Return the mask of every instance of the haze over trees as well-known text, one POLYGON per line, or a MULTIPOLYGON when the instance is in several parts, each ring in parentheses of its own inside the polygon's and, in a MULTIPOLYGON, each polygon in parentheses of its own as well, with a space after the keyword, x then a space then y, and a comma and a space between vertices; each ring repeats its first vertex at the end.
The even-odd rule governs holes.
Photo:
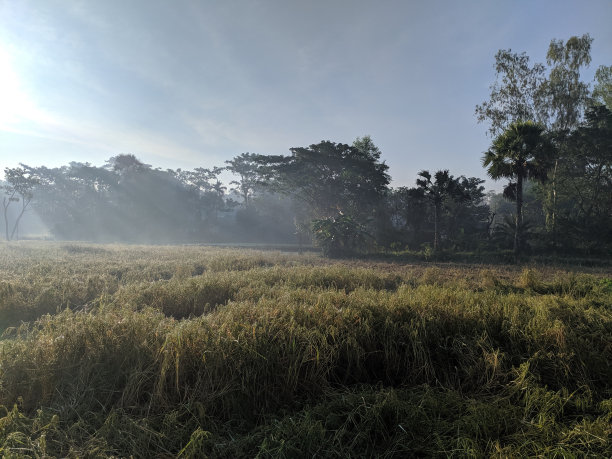
POLYGON ((3 202, 2 200, 5 231, 5 236, 7 241, 13 239, 18 233, 19 225, 22 218, 31 203, 33 196, 33 190, 39 182, 38 178, 30 171, 25 168, 5 168, 5 176, 6 184, 0 186, 0 190, 4 191, 3 202), (18 207, 17 213, 11 226, 11 221, 9 217, 9 210, 13 207, 18 207))
POLYGON ((528 55, 502 49, 495 55, 495 77, 489 98, 475 107, 477 121, 487 124, 492 143, 482 162, 490 178, 508 180, 502 195, 486 194, 481 177, 455 177, 450 170, 420 171, 412 187, 389 188, 391 178, 381 152, 369 135, 356 139, 351 145, 325 140, 309 146, 291 147, 289 155, 239 154, 222 166, 208 165, 190 170, 163 170, 144 163, 130 153, 113 156, 102 166, 76 162, 57 168, 25 166, 5 170, 3 205, 4 233, 7 240, 18 238, 24 215, 34 209, 53 238, 96 241, 161 242, 243 242, 317 244, 333 256, 386 251, 419 253, 429 255, 456 252, 513 253, 515 257, 528 253, 609 254, 612 248, 612 67, 603 65, 596 70, 593 83, 581 80, 581 71, 591 63, 591 36, 584 36, 550 42, 546 63, 532 63, 528 55), (226 184, 221 177, 229 173, 235 177, 226 184))

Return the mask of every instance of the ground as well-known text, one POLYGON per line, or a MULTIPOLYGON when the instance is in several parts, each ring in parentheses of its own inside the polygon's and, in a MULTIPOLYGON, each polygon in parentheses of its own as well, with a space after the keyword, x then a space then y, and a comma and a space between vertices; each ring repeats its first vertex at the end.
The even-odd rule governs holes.
POLYGON ((351 260, 331 261, 314 254, 191 246, 135 246, 33 242, 0 244, 0 432, 1 453, 8 456, 137 457, 317 457, 578 456, 609 457, 612 411, 612 278, 609 268, 448 264, 406 264, 351 260))

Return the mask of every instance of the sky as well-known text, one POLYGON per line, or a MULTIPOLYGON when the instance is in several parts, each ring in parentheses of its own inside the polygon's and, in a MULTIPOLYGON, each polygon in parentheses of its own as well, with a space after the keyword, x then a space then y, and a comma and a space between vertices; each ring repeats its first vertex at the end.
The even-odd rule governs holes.
MULTIPOLYGON (((153 167, 189 169, 218 166, 243 152, 266 154, 290 154, 289 148, 306 146, 326 140, 351 144, 357 137, 370 134, 389 168, 393 186, 413 186, 419 170, 449 169, 452 174, 487 178, 480 159, 491 142, 485 124, 477 124, 474 107, 488 98, 494 79, 494 55, 500 48, 527 53, 534 62, 544 62, 549 41, 589 33, 593 39, 591 67, 582 74, 590 82, 598 65, 612 65, 612 0, 414 1, 309 0, 217 0, 0 0, 0 170, 23 163, 33 166, 59 167, 74 161, 102 165, 112 156, 129 152, 153 167)), ((487 188, 499 189, 503 184, 487 181, 487 188)))

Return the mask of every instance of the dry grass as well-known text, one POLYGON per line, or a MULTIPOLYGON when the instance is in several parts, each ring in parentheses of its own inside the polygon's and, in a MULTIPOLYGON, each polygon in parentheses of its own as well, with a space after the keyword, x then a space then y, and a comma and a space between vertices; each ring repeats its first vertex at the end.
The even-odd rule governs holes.
POLYGON ((330 262, 317 256, 199 247, 164 247, 29 243, 0 245, 0 406, 0 443, 4 456, 135 456, 232 457, 581 456, 610 457, 612 409, 612 282, 606 270, 574 272, 553 268, 458 265, 400 265, 356 261, 330 262))

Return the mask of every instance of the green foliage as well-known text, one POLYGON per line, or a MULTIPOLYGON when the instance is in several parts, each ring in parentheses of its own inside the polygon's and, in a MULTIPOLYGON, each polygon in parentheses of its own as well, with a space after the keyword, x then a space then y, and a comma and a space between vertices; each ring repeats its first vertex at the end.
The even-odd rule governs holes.
POLYGON ((530 121, 513 123, 506 131, 495 139, 490 150, 486 152, 483 158, 483 166, 487 168, 488 175, 493 179, 506 178, 515 179, 519 177, 537 180, 545 179, 551 163, 551 144, 543 135, 545 128, 530 121))
MULTIPOLYGON (((594 74, 596 83, 591 94, 588 83, 580 79, 581 70, 591 64, 591 47, 593 39, 587 34, 571 37, 567 40, 551 40, 547 54, 547 67, 541 64, 530 66, 527 54, 516 54, 501 49, 496 56, 497 81, 492 85, 490 99, 475 108, 478 121, 489 121, 491 135, 497 135, 492 149, 519 124, 529 120, 537 121, 546 137, 554 143, 555 151, 525 174, 538 181, 545 176, 549 178, 548 182, 538 184, 538 199, 545 215, 545 222, 530 219, 540 237, 539 248, 555 253, 581 253, 609 252, 609 212, 602 212, 603 208, 609 209, 609 172, 604 152, 611 150, 604 146, 611 135, 605 129, 606 107, 609 97, 609 68, 601 65, 594 74)), ((505 154, 506 160, 494 161, 490 150, 482 161, 491 177, 506 177, 512 179, 503 192, 506 197, 517 202, 515 229, 521 228, 521 176, 513 170, 517 164, 505 154)), ((505 150, 520 153, 520 145, 528 145, 515 135, 514 146, 505 150)), ((517 257, 521 250, 519 234, 515 234, 514 248, 517 257)))
POLYGON ((490 122, 489 133, 493 136, 497 136, 507 129, 511 124, 520 121, 532 120, 545 124, 548 118, 547 96, 546 87, 545 68, 542 64, 536 63, 531 67, 527 53, 513 53, 510 49, 498 51, 495 57, 496 81, 491 87, 490 99, 476 106, 475 113, 479 122, 490 122))
POLYGON ((603 105, 591 107, 586 113, 584 121, 568 136, 564 138, 561 144, 561 158, 558 172, 557 215, 559 230, 558 241, 564 250, 580 249, 588 253, 611 253, 612 247, 612 215, 609 211, 612 207, 612 112, 603 105))
POLYGON ((344 256, 364 252, 368 244, 373 239, 371 235, 367 233, 365 227, 357 222, 349 216, 341 214, 334 217, 329 217, 321 219, 316 219, 312 221, 312 231, 317 242, 323 250, 324 255, 332 257, 344 256))
POLYGON ((391 221, 392 229, 387 229, 387 236, 393 245, 401 240, 406 241, 406 246, 414 248, 424 246, 436 252, 444 248, 457 250, 475 248, 488 234, 489 207, 485 201, 483 180, 473 177, 467 178, 463 176, 455 178, 446 170, 436 172, 433 176, 427 171, 421 171, 415 188, 402 187, 391 191, 386 197, 387 207, 387 217, 391 221), (435 250, 431 248, 432 242, 435 250))
POLYGON ((455 179, 452 175, 450 175, 448 170, 441 170, 434 173, 433 181, 430 172, 425 170, 418 173, 420 178, 416 181, 418 189, 422 191, 423 196, 431 202, 433 209, 434 236, 433 243, 433 250, 436 251, 439 245, 439 232, 438 228, 444 203, 449 205, 451 201, 466 201, 470 198, 461 187, 459 179, 455 179))
POLYGON ((305 147, 291 148, 292 155, 288 157, 271 157, 269 164, 272 174, 272 185, 274 189, 290 195, 307 206, 316 219, 335 215, 339 212, 356 217, 369 215, 385 191, 390 179, 387 173, 388 166, 380 161, 380 153, 368 137, 364 137, 353 146, 325 141, 305 147))
POLYGON ((601 65, 596 71, 594 78, 596 82, 592 95, 595 102, 600 104, 604 104, 610 110, 612 110, 612 65, 610 66, 601 65))
POLYGON ((519 255, 522 249, 520 230, 523 223, 522 211, 523 201, 523 182, 527 179, 538 181, 546 181, 554 153, 554 147, 548 138, 543 134, 544 128, 529 121, 520 121, 511 124, 506 131, 494 139, 491 149, 485 153, 482 162, 490 177, 496 180, 500 178, 507 178, 511 180, 504 190, 504 196, 516 202, 514 246, 515 256, 519 255))
POLYGON ((525 220, 516 227, 517 223, 515 218, 507 214, 500 223, 497 224, 493 231, 491 242, 503 249, 512 249, 514 242, 515 234, 519 234, 519 245, 523 252, 529 252, 530 246, 530 241, 533 241, 534 237, 533 226, 530 221, 525 220))
POLYGON ((565 44, 562 40, 552 40, 547 53, 547 62, 551 67, 546 84, 546 90, 548 94, 549 111, 554 118, 553 129, 564 131, 568 130, 576 126, 589 98, 589 84, 580 81, 580 69, 589 65, 591 61, 590 51, 593 39, 586 33, 581 37, 572 36, 565 44))

